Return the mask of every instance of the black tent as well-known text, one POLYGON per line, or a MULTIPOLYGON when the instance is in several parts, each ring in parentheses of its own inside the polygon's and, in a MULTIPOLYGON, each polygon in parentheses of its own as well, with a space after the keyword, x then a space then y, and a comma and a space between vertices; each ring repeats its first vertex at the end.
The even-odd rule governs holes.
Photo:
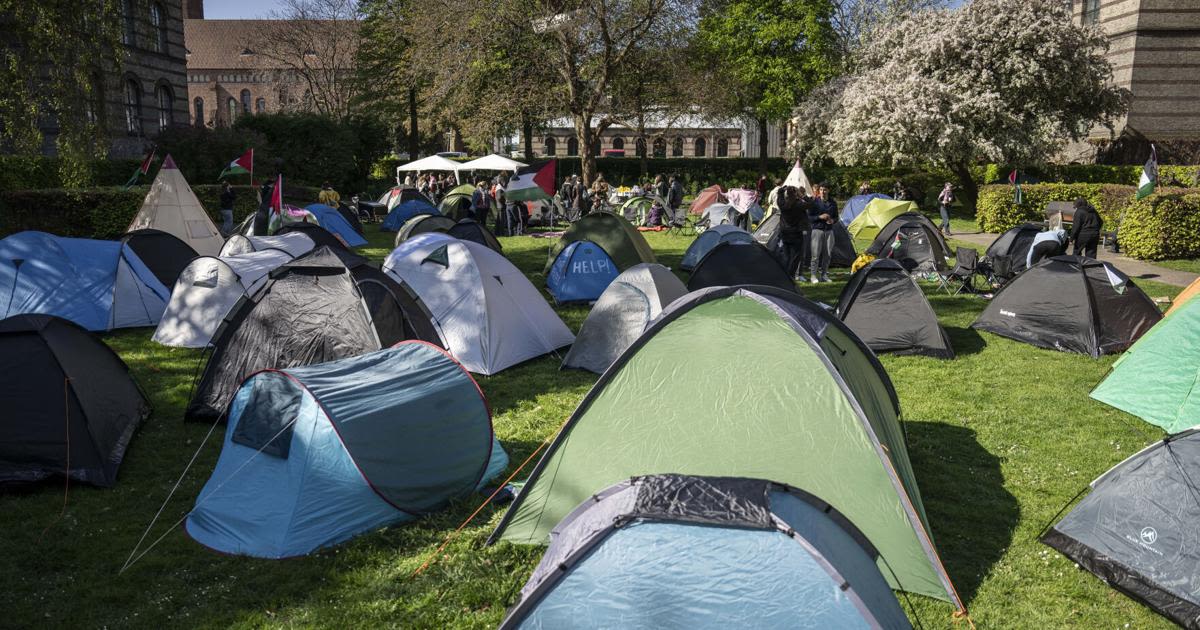
POLYGON ((946 270, 945 262, 949 251, 943 236, 934 224, 922 214, 909 212, 899 215, 891 220, 879 233, 866 251, 875 257, 892 259, 899 262, 909 271, 932 272, 946 270))
POLYGON ((999 236, 989 245, 985 255, 990 259, 994 260, 1002 256, 1008 257, 1010 264, 1009 270, 1014 274, 1024 270, 1033 239, 1036 235, 1042 231, 1040 227, 1026 223, 1010 229, 999 236))
POLYGON ((420 214, 411 218, 404 223, 398 232, 393 245, 398 246, 407 239, 422 233, 433 232, 441 232, 446 233, 457 224, 454 219, 443 215, 436 215, 420 214))
POLYGON ((925 295, 901 264, 890 259, 877 259, 856 272, 843 289, 837 304, 836 314, 872 351, 902 354, 918 354, 944 359, 954 359, 954 352, 947 334, 940 324, 925 295))
POLYGON ((350 271, 370 314, 382 347, 389 347, 400 341, 412 339, 421 340, 442 348, 442 340, 430 311, 411 288, 406 283, 397 280, 371 264, 363 256, 343 250, 330 249, 350 271))
POLYGON ((356 212, 347 204, 339 202, 336 208, 338 211, 354 229, 359 235, 364 234, 364 229, 360 220, 356 212))
POLYGON ((1002 288, 971 327, 1045 348, 1097 356, 1123 351, 1162 318, 1161 312, 1151 299, 1124 274, 1105 262, 1074 256, 1060 256, 1045 259, 1020 274, 1002 288))
POLYGON ((212 353, 196 386, 185 414, 187 420, 213 421, 224 416, 235 392, 245 378, 263 369, 279 369, 312 364, 353 356, 381 349, 381 343, 362 295, 349 269, 329 247, 321 247, 308 254, 281 266, 271 272, 269 280, 253 295, 242 298, 218 328, 211 343, 212 353))
POLYGON ((150 406, 122 360, 93 334, 69 321, 49 315, 16 315, 0 322, 0 399, 0 485, 29 483, 57 476, 104 487, 115 485, 117 472, 132 435, 150 412, 150 406))
POLYGON ((725 241, 717 244, 698 263, 690 276, 687 288, 691 291, 709 287, 722 286, 756 285, 774 287, 793 292, 798 292, 794 282, 776 258, 764 247, 756 242, 741 242, 725 241))
POLYGON ((121 239, 122 243, 127 244, 165 287, 173 288, 180 274, 193 258, 197 257, 198 253, 186 243, 172 234, 157 229, 140 229, 125 234, 121 239))
POLYGON ((502 252, 502 246, 492 232, 484 225, 472 219, 464 219, 459 221, 447 230, 447 234, 453 237, 478 243, 498 252, 502 252))
POLYGON ((1193 429, 1167 438, 1135 454, 1091 482, 1091 492, 1068 514, 1041 537, 1042 542, 1057 550, 1116 589, 1148 605, 1158 613, 1187 628, 1200 628, 1200 548, 1195 544, 1200 538, 1200 499, 1195 480, 1200 479, 1200 433, 1193 429))
POLYGON ((316 224, 304 222, 286 224, 275 233, 279 235, 295 232, 299 232, 308 236, 313 241, 316 249, 325 246, 349 250, 348 245, 340 238, 331 232, 316 224))
MULTIPOLYGON (((840 221, 833 224, 835 240, 830 262, 830 267, 851 267, 857 257, 852 238, 845 226, 840 221)), ((753 232, 754 238, 772 253, 778 257, 782 258, 782 246, 780 238, 780 222, 779 213, 775 212, 763 220, 753 232)), ((802 261, 801 271, 807 270, 808 261, 802 261)))

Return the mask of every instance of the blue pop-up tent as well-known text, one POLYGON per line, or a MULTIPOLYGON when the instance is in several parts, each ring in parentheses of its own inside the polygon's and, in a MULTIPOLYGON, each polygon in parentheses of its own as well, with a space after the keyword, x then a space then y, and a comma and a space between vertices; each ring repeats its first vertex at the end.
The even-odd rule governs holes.
POLYGON ((384 231, 398 232, 407 220, 420 214, 439 215, 440 211, 433 205, 422 199, 410 199, 395 206, 381 224, 380 229, 384 231))
POLYGON ((312 204, 304 208, 315 216, 320 226, 342 238, 349 247, 359 247, 367 244, 367 240, 356 230, 336 208, 322 204, 312 204))
POLYGON ((231 404, 224 446, 215 469, 186 520, 187 533, 203 545, 227 553, 274 558, 304 555, 388 524, 413 520, 479 488, 507 467, 508 457, 494 436, 486 399, 470 375, 448 353, 426 342, 405 341, 389 349, 322 364, 256 373, 244 382, 231 404))
POLYGON ((171 292, 127 244, 122 242, 60 237, 41 232, 25 231, 0 239, 0 319, 21 314, 47 314, 69 320, 91 331, 104 331, 118 328, 156 325, 163 313, 171 292))
POLYGON ((879 193, 869 193, 871 194, 857 195, 852 197, 844 204, 840 217, 842 223, 847 226, 860 214, 863 212, 869 202, 875 199, 883 199, 890 200, 893 198, 888 195, 879 193))
POLYGON ((559 304, 572 302, 591 301, 598 299, 611 282, 619 275, 620 271, 604 249, 590 241, 574 241, 561 251, 552 264, 546 280, 547 288, 559 304))

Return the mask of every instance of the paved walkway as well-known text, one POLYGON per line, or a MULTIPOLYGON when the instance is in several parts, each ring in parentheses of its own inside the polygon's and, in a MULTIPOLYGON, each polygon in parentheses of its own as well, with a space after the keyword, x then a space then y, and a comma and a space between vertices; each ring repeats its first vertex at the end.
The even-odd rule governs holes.
MULTIPOLYGON (((1166 268, 1147 262, 1112 253, 1101 247, 1098 252, 1099 259, 1110 263, 1131 278, 1148 280, 1183 287, 1189 285, 1200 276, 1194 273, 1166 268)), ((980 246, 981 251, 993 242, 999 234, 983 233, 954 233, 950 238, 963 241, 980 246)))

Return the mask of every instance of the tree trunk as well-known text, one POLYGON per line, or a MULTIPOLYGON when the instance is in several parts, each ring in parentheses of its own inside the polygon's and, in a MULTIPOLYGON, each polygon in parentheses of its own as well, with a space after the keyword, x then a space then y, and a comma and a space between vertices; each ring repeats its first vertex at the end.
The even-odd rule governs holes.
POLYGON ((533 123, 531 118, 527 112, 522 112, 522 126, 524 158, 526 162, 532 163, 534 158, 532 138, 533 128, 533 123))
POLYGON ((759 146, 759 168, 760 174, 765 174, 768 169, 768 137, 767 120, 762 116, 757 119, 758 126, 759 146))
POLYGON ((416 87, 410 87, 408 96, 409 98, 409 123, 408 146, 409 160, 414 160, 418 158, 420 146, 419 140, 418 119, 416 91, 416 87))
POLYGON ((973 214, 975 211, 978 198, 978 187, 972 176, 968 165, 964 163, 950 164, 950 171, 957 177, 959 185, 959 197, 964 208, 973 214))
POLYGON ((576 125, 577 138, 580 145, 581 167, 581 181, 585 186, 590 187, 595 177, 596 161, 593 150, 594 138, 593 131, 590 126, 590 119, 585 123, 582 118, 576 118, 576 125))

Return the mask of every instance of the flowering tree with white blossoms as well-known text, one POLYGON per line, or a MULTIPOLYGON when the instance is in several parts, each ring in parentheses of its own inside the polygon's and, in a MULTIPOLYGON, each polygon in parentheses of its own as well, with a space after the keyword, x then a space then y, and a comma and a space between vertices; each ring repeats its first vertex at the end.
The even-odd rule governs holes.
POLYGON ((791 152, 805 159, 830 158, 842 165, 931 163, 949 168, 959 180, 962 200, 973 207, 978 193, 968 167, 979 162, 1040 163, 1054 155, 1067 140, 1081 140, 1093 125, 1113 126, 1114 120, 1125 112, 1129 92, 1109 84, 1113 70, 1104 57, 1109 42, 1099 28, 1075 26, 1062 0, 972 0, 960 9, 921 11, 873 31, 870 43, 859 52, 855 74, 835 80, 814 91, 795 111, 789 136, 791 152))

